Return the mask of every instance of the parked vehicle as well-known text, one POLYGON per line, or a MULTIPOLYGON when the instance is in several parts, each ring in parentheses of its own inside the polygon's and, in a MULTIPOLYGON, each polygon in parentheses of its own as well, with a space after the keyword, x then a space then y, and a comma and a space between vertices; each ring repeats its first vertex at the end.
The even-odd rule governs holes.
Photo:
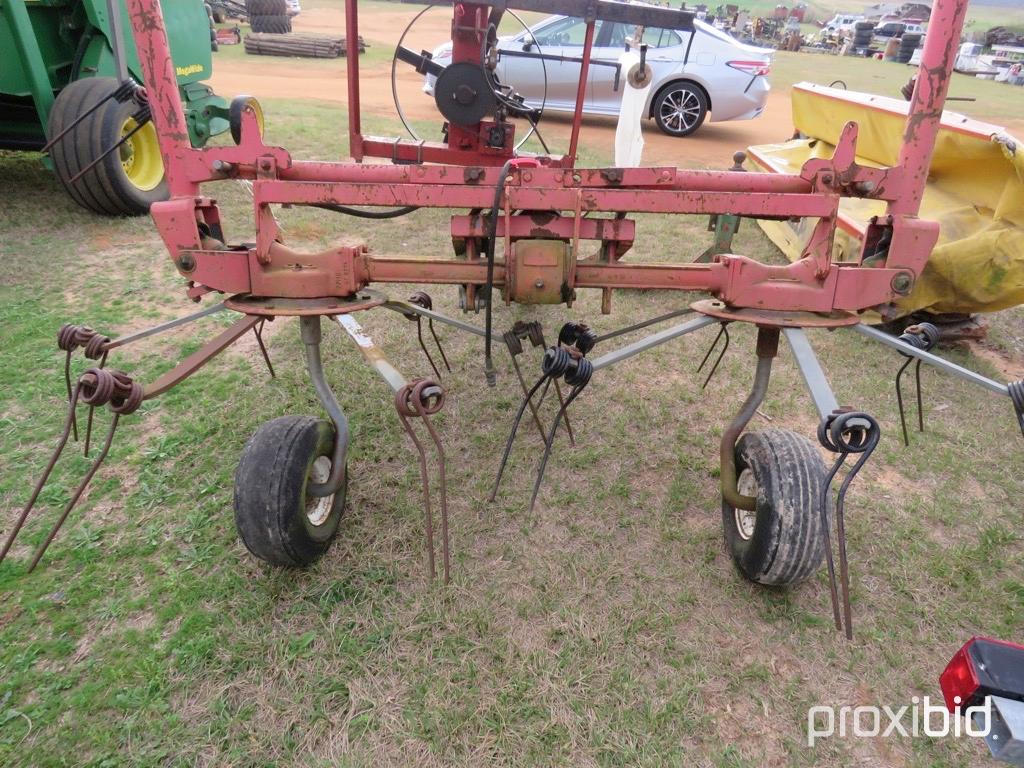
MULTIPOLYGON (((710 112, 712 122, 753 119, 763 112, 771 88, 768 81, 773 51, 741 43, 717 28, 695 20, 692 33, 648 27, 643 38, 649 46, 647 60, 653 71, 653 82, 644 112, 666 134, 683 137, 699 129, 710 112)), ((522 95, 530 106, 557 112, 570 112, 574 110, 580 63, 566 59, 581 57, 586 25, 582 17, 550 16, 519 34, 499 38, 498 80, 522 95), (526 58, 518 53, 534 54, 526 58)), ((622 99, 624 77, 616 66, 634 27, 619 23, 598 21, 584 110, 588 114, 616 116, 622 99)), ((432 57, 443 65, 451 61, 451 43, 436 47, 432 57)), ((431 94, 434 79, 428 75, 424 90, 431 94)))
POLYGON ((852 34, 857 23, 865 20, 864 15, 846 14, 837 14, 823 26, 823 32, 830 34, 841 34, 848 35, 852 34))
POLYGON ((899 37, 903 35, 906 26, 903 22, 893 21, 887 21, 874 28, 873 35, 880 37, 899 37))
MULTIPOLYGON (((75 202, 95 212, 114 215, 147 213, 151 203, 167 197, 163 164, 153 123, 146 123, 120 146, 75 182, 71 180, 136 127, 133 102, 109 98, 119 87, 105 0, 48 0, 41 2, 6 0, 0 6, 0 149, 38 150, 100 101, 104 103, 50 149, 48 162, 75 202)), ((212 136, 228 129, 229 106, 202 81, 212 74, 210 20, 202 0, 182 0, 164 5, 164 14, 191 143, 200 147, 212 136)), ((123 38, 128 72, 137 82, 143 82, 127 12, 122 11, 123 38)))

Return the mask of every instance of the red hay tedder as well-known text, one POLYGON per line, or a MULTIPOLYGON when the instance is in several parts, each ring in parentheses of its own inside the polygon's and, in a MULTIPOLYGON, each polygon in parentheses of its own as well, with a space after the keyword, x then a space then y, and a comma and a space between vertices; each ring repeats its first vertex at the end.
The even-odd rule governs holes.
MULTIPOLYGON (((440 143, 363 135, 360 119, 358 2, 345 0, 350 160, 305 163, 262 140, 262 112, 256 100, 240 96, 231 105, 233 147, 191 147, 158 0, 127 0, 146 82, 131 97, 148 103, 165 164, 171 199, 152 205, 151 216, 194 302, 216 292, 229 296, 220 305, 113 341, 83 326, 64 326, 58 344, 69 356, 77 347, 99 363, 67 386, 70 409, 59 446, 0 554, 6 555, 71 433, 77 433, 76 405, 110 406, 115 416, 100 454, 33 561, 34 567, 109 449, 118 418, 173 387, 250 330, 258 333, 267 317, 298 315, 310 376, 330 421, 288 416, 267 423, 249 440, 236 475, 235 514, 240 536, 253 555, 283 566, 305 566, 324 553, 337 531, 346 492, 347 421, 323 374, 320 351, 322 317, 337 321, 394 391, 397 413, 418 451, 423 478, 428 567, 434 574, 434 532, 426 454, 412 424, 419 418, 438 452, 443 575, 449 572, 444 451, 430 419, 444 404, 445 392, 435 380, 406 380, 363 331, 353 315, 382 307, 418 321, 441 322, 483 337, 486 377, 494 383, 491 342, 504 343, 515 358, 524 341, 545 345, 539 323, 520 323, 505 335, 492 331, 492 312, 499 296, 507 303, 571 305, 580 289, 601 289, 603 312, 609 313, 615 288, 705 292, 709 297, 652 320, 598 337, 583 323, 567 322, 544 355, 540 375, 530 388, 516 366, 524 394, 495 483, 495 492, 520 420, 553 385, 561 401, 537 472, 534 500, 560 423, 595 373, 645 350, 714 325, 722 336, 732 322, 757 325, 756 370, 751 394, 721 438, 721 492, 725 537, 740 572, 760 584, 788 585, 806 579, 827 562, 836 626, 851 634, 843 503, 848 486, 880 440, 879 424, 871 415, 838 405, 803 329, 849 328, 894 348, 910 361, 925 362, 1011 399, 1024 431, 1024 382, 1003 385, 930 354, 938 335, 924 324, 895 339, 860 322, 865 311, 891 316, 890 303, 911 291, 936 242, 939 224, 917 218, 968 0, 936 0, 896 167, 862 167, 855 163, 858 127, 848 123, 832 158, 810 160, 794 175, 652 167, 578 168, 576 154, 595 26, 599 20, 692 32, 692 12, 609 0, 501 0, 443 3, 452 7, 452 62, 444 68, 425 55, 399 48, 396 58, 438 78, 433 93, 447 132, 440 143), (588 25, 567 155, 518 155, 513 117, 535 122, 539 115, 495 78, 497 28, 504 14, 519 10, 582 16, 588 25), (631 264, 626 258, 634 238, 633 212, 818 220, 802 259, 780 267, 726 251, 707 263, 631 264), (420 208, 456 209, 451 225, 456 258, 429 260, 378 257, 364 244, 305 254, 286 245, 274 215, 274 205, 306 205, 369 218, 393 218, 420 208), (145 385, 105 366, 109 352, 129 342, 224 309, 240 314, 236 323, 154 382, 145 385), (811 440, 787 430, 742 433, 764 397, 781 335, 786 336, 820 417, 817 440, 837 456, 829 469, 811 440), (888 211, 869 222, 862 253, 854 261, 833 262, 832 247, 841 197, 884 199, 888 211), (236 244, 222 226, 218 205, 204 185, 225 180, 251 181, 256 229, 256 244, 236 244), (390 283, 458 285, 464 309, 485 311, 484 328, 435 313, 426 293, 398 302, 370 286, 390 283), (636 342, 605 352, 611 338, 686 315, 690 316, 636 342), (845 461, 853 461, 836 494, 830 489, 845 461)), ((629 79, 643 81, 643 61, 629 79)))

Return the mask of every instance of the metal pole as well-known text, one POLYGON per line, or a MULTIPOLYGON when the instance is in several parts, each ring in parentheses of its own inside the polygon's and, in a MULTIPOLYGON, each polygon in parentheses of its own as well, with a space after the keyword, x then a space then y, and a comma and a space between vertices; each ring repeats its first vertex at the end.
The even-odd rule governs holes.
POLYGON ((903 342, 896 338, 874 328, 861 324, 851 327, 857 332, 872 339, 895 349, 904 355, 916 358, 956 377, 982 387, 999 395, 1009 396, 1009 386, 1000 383, 941 358, 926 351, 917 348, 903 342))
POLYGON ((706 316, 701 316, 652 335, 597 358, 592 361, 592 366, 595 371, 611 366, 631 357, 682 336, 712 325, 717 324, 719 320, 706 316))
POLYGON ((839 409, 839 405, 829 385, 828 381, 819 361, 802 328, 784 328, 783 331, 792 350, 799 369, 810 393, 820 417, 824 419, 839 409))

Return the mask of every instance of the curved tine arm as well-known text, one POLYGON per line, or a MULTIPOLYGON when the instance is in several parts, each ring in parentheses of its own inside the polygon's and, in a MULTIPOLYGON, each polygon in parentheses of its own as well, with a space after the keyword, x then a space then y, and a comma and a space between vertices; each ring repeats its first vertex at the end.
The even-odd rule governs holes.
POLYGON ((307 487, 307 491, 311 496, 326 497, 335 494, 341 487, 345 474, 346 458, 349 441, 348 422, 333 392, 325 379, 320 351, 321 332, 319 316, 302 316, 300 320, 301 335, 305 347, 307 367, 317 395, 335 426, 336 435, 330 474, 324 483, 310 483, 307 487))

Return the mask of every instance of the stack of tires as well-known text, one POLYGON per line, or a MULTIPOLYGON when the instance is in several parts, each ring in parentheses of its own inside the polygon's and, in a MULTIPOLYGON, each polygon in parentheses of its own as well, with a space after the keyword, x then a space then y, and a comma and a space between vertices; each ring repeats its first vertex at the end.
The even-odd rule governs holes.
POLYGON ((865 49, 870 47, 873 36, 873 32, 875 27, 874 23, 868 21, 856 22, 852 43, 855 49, 865 49))
POLYGON ((287 0, 247 0, 247 9, 252 32, 257 33, 285 34, 292 31, 291 19, 288 14, 287 0))
POLYGON ((909 62, 913 55, 915 50, 921 45, 922 35, 918 33, 909 33, 903 35, 900 41, 900 45, 896 55, 896 62, 905 64, 909 62))

